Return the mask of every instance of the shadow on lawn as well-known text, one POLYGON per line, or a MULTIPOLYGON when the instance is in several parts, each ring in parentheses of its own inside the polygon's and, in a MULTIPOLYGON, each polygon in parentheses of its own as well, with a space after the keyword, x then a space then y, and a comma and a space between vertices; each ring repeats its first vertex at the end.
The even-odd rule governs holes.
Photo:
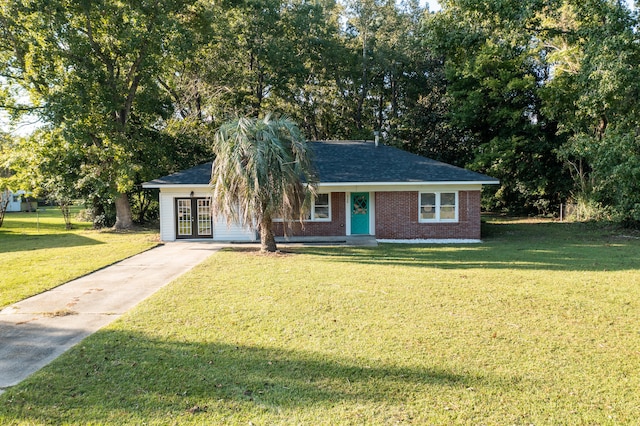
POLYGON ((72 247, 104 244, 103 242, 74 233, 46 234, 39 235, 35 234, 4 233, 0 231, 0 253, 27 251, 54 248, 72 247))
POLYGON ((250 415, 268 408, 274 410, 310 406, 332 406, 343 401, 399 402, 409 395, 424 392, 436 392, 443 387, 458 387, 462 389, 487 385, 511 386, 515 379, 503 380, 494 378, 469 376, 434 368, 403 367, 378 364, 374 361, 342 359, 336 357, 275 347, 241 346, 218 343, 199 343, 151 338, 135 332, 101 331, 76 347, 52 364, 0 397, 0 419, 10 422, 45 420, 54 423, 73 420, 64 415, 73 411, 76 421, 103 424, 124 413, 134 416, 144 407, 143 417, 161 417, 169 413, 180 414, 197 405, 216 404, 216 411, 228 409, 232 415, 240 407, 250 415))
MULTIPOLYGON (((21 234, 25 233, 30 234, 41 232, 43 233, 60 232, 65 232, 67 231, 62 214, 58 210, 50 211, 42 211, 37 214, 35 212, 29 213, 23 213, 11 212, 6 214, 2 228, 0 230, 21 234)), ((79 221, 74 217, 70 220, 74 229, 92 229, 92 224, 88 222, 79 221)))
POLYGON ((477 244, 450 245, 404 244, 382 244, 377 247, 352 247, 334 248, 306 247, 295 249, 295 253, 301 253, 329 257, 331 261, 352 262, 381 265, 392 265, 449 269, 506 269, 572 271, 618 271, 638 269, 640 262, 640 240, 633 236, 626 236, 622 233, 604 227, 596 228, 587 224, 538 223, 532 224, 521 224, 499 223, 497 224, 483 224, 483 243, 477 244))

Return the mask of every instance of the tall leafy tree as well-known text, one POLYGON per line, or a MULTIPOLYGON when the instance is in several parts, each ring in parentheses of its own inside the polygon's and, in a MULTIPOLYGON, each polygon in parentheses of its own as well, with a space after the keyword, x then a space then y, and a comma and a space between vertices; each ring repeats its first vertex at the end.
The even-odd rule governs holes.
POLYGON ((445 2, 445 11, 429 20, 429 40, 444 58, 446 77, 448 81, 447 94, 450 99, 450 117, 452 125, 470 133, 467 141, 473 144, 474 159, 473 166, 500 179, 502 183, 495 194, 496 206, 513 211, 547 213, 565 197, 568 190, 566 172, 561 161, 557 159, 555 152, 564 141, 557 133, 558 123, 543 113, 540 89, 549 78, 549 68, 542 55, 532 30, 539 27, 540 2, 532 0, 520 2, 451 0, 445 2))
MULTIPOLYGON (((179 0, 143 1, 113 1, 56 0, 45 2, 9 0, 0 6, 0 31, 4 37, 0 47, 0 72, 10 84, 20 87, 30 95, 30 107, 46 122, 58 128, 65 139, 84 153, 83 173, 103 186, 116 208, 116 228, 126 229, 132 226, 131 210, 127 194, 134 186, 137 174, 144 166, 140 153, 154 143, 154 134, 160 131, 158 124, 173 114, 173 107, 164 88, 159 83, 159 77, 167 73, 175 49, 188 47, 184 40, 189 38, 190 23, 198 13, 197 6, 190 1, 179 0)), ((11 106, 15 111, 21 108, 14 102, 11 106)))
POLYGON ((284 11, 282 17, 285 38, 289 41, 286 47, 293 55, 294 60, 282 85, 274 87, 273 93, 278 99, 273 106, 275 110, 283 112, 299 123, 302 129, 308 137, 316 140, 345 137, 350 126, 345 114, 344 81, 349 76, 354 57, 353 52, 342 43, 339 18, 340 6, 333 0, 327 0, 312 2, 305 0, 293 0, 284 11))
MULTIPOLYGON (((308 136, 317 139, 342 137, 347 120, 342 119, 342 109, 346 103, 340 88, 352 53, 342 45, 339 35, 339 7, 334 0, 311 1, 305 0, 247 0, 229 4, 220 14, 211 18, 211 25, 215 27, 216 36, 199 45, 197 51, 183 62, 185 67, 173 77, 177 84, 168 84, 178 88, 175 98, 197 100, 198 120, 219 125, 230 116, 256 116, 267 110, 286 114, 299 122, 308 136)), ((180 109, 181 113, 195 110, 191 105, 180 109)))
POLYGON ((15 149, 13 159, 14 168, 18 171, 17 175, 25 188, 31 190, 36 196, 44 198, 54 203, 59 207, 64 218, 67 230, 71 228, 70 208, 74 201, 84 198, 89 195, 95 196, 95 188, 88 189, 82 182, 87 177, 83 175, 83 163, 85 156, 81 149, 65 140, 58 129, 48 127, 44 127, 37 130, 27 137, 21 138, 15 149))
POLYGON ((258 224, 260 231, 262 251, 274 252, 277 248, 272 228, 273 218, 279 218, 288 221, 297 220, 302 221, 305 216, 305 201, 314 191, 314 175, 312 166, 310 149, 296 124, 286 118, 273 118, 268 115, 261 119, 251 118, 240 118, 223 124, 215 134, 213 149, 215 157, 211 181, 213 188, 212 202, 215 215, 222 215, 229 222, 243 223, 247 225, 258 224))
POLYGON ((361 131, 364 125, 365 103, 369 96, 369 92, 371 88, 371 67, 377 31, 383 20, 382 3, 378 0, 356 0, 347 2, 348 9, 347 33, 353 49, 359 52, 359 74, 354 83, 359 82, 359 87, 354 87, 355 101, 355 125, 357 130, 361 131))
POLYGON ((445 77, 444 61, 425 40, 425 31, 428 26, 430 14, 415 2, 409 1, 405 3, 387 2, 380 8, 383 18, 377 31, 372 68, 372 86, 368 108, 372 128, 381 130, 384 137, 390 143, 416 153, 463 166, 470 162, 469 136, 450 125, 448 114, 451 100, 447 97, 447 81, 445 77))
POLYGON ((559 130, 569 139, 560 152, 575 180, 574 196, 578 201, 601 205, 619 220, 640 223, 640 189, 638 185, 640 174, 640 141, 638 135, 640 89, 637 82, 640 77, 640 54, 637 16, 619 1, 593 0, 586 3, 571 0, 565 2, 561 8, 546 17, 545 44, 554 68, 554 76, 543 92, 549 114, 554 115, 560 124, 559 130))

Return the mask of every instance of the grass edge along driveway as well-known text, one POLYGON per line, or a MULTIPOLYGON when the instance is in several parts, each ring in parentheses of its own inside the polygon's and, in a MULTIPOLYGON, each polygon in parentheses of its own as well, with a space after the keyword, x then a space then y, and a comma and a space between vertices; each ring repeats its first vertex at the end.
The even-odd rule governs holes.
POLYGON ((125 232, 100 231, 91 229, 91 224, 75 222, 73 230, 66 230, 62 216, 57 208, 48 208, 35 213, 6 213, 4 225, 0 228, 0 265, 3 265, 0 283, 0 309, 28 297, 56 287, 66 282, 154 247, 158 244, 158 233, 153 231, 125 232))
POLYGON ((485 244, 461 246, 419 246, 383 245, 377 248, 297 248, 278 255, 264 256, 242 249, 220 252, 157 293, 121 319, 92 336, 23 383, 0 396, 0 424, 88 423, 114 424, 634 424, 640 416, 640 270, 640 241, 623 231, 581 224, 494 222, 485 227, 485 244))

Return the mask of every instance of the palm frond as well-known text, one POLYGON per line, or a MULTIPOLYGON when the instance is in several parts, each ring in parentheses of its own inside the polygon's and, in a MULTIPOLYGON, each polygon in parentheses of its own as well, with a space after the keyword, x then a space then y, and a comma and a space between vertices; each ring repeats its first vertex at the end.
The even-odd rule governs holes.
POLYGON ((215 157, 212 174, 214 216, 222 215, 228 222, 238 222, 248 225, 255 223, 264 223, 265 219, 280 218, 286 221, 303 220, 311 195, 315 194, 315 175, 312 163, 312 154, 310 148, 296 124, 286 117, 273 118, 270 114, 261 119, 243 117, 223 124, 215 134, 213 150, 215 157))

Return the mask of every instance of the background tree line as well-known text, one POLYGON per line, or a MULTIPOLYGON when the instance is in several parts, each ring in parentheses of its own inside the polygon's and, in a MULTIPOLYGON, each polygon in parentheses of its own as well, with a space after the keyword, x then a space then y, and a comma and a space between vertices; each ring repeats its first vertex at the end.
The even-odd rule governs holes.
POLYGON ((45 123, 29 137, 1 137, 3 174, 62 203, 71 198, 82 198, 93 210, 96 222, 127 229, 135 219, 143 220, 148 200, 138 188, 141 182, 209 160, 214 130, 235 116, 262 116, 268 112, 290 116, 310 139, 365 139, 379 129, 386 144, 497 176, 502 183, 484 198, 488 208, 515 213, 551 213, 569 199, 591 208, 592 213, 631 223, 640 221, 640 159, 638 93, 640 86, 638 16, 618 0, 443 0, 441 12, 431 13, 416 1, 346 0, 340 3, 332 0, 134 0, 7 0, 0 5, 0 107, 16 120, 28 113, 45 123))

